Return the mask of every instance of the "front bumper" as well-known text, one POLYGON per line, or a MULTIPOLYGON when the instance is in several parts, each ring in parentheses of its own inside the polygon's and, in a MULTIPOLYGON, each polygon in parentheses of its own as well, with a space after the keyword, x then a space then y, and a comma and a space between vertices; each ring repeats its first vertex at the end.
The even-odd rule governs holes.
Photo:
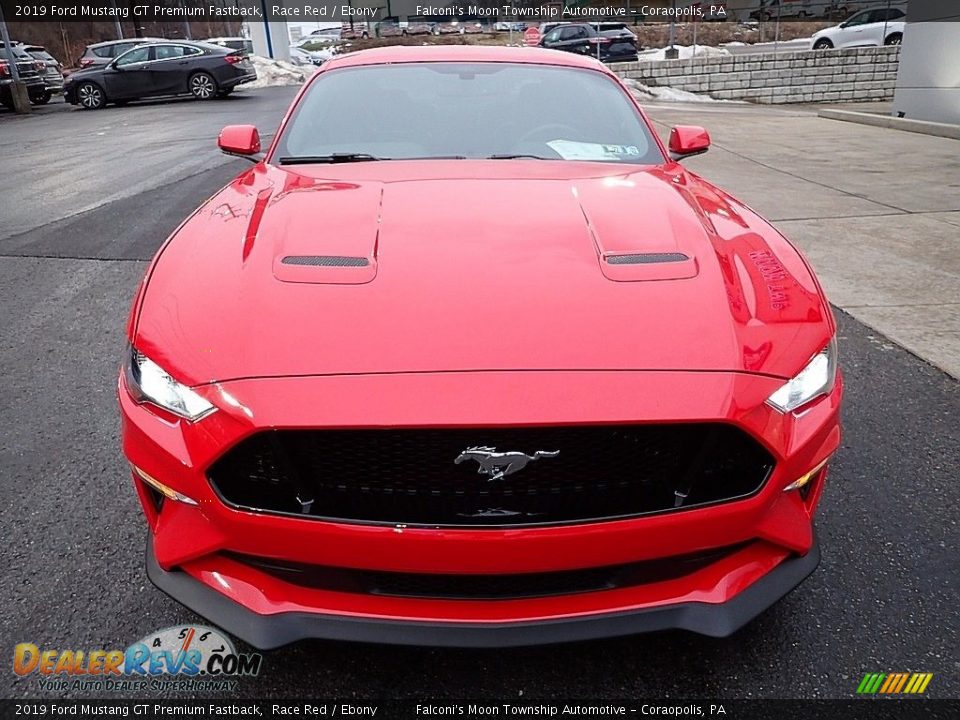
POLYGON ((257 647, 269 648, 306 637, 443 645, 517 645, 575 640, 675 628, 717 636, 729 635, 799 583, 818 563, 812 521, 827 471, 819 471, 805 494, 783 488, 827 460, 839 446, 842 382, 798 415, 780 415, 763 402, 783 381, 745 374, 654 372, 533 372, 522 375, 524 394, 515 393, 518 378, 507 372, 469 374, 346 376, 235 381, 198 389, 221 409, 196 424, 185 423, 132 400, 121 378, 120 399, 125 453, 132 465, 198 503, 165 501, 159 509, 143 481, 134 479, 149 525, 148 572, 156 586, 257 647), (275 515, 227 507, 206 480, 206 470, 230 447, 264 427, 369 427, 371 418, 386 427, 536 425, 564 423, 721 421, 734 424, 763 443, 778 463, 762 489, 752 496, 714 506, 611 521, 562 526, 468 529, 356 524, 275 515), (683 577, 606 590, 533 597, 486 600, 443 599, 336 591, 282 580, 235 558, 239 555, 335 568, 429 575, 458 574, 504 576, 599 568, 730 547, 735 551, 683 577), (578 387, 580 391, 557 394, 556 387, 578 387))
POLYGON ((305 639, 322 639, 404 645, 466 647, 514 647, 607 638, 666 630, 684 630, 712 637, 727 637, 759 615, 792 590, 814 571, 820 560, 819 546, 815 541, 807 555, 786 559, 760 579, 724 603, 687 602, 628 611, 532 621, 474 623, 397 620, 336 614, 289 611, 263 615, 253 612, 182 571, 165 571, 159 566, 148 539, 146 554, 147 574, 153 584, 172 598, 231 634, 260 649, 267 650, 305 639))

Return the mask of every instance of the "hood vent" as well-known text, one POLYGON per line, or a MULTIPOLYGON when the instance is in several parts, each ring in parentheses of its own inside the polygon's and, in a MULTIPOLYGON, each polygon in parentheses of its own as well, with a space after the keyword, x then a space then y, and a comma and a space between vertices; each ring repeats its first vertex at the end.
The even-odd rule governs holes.
POLYGON ((321 267, 365 267, 370 264, 369 259, 364 257, 338 256, 284 256, 281 262, 286 265, 321 267))
POLYGON ((650 264, 671 263, 687 261, 689 258, 686 254, 680 253, 636 253, 632 254, 625 254, 609 255, 605 256, 605 260, 608 264, 615 265, 627 265, 650 264))

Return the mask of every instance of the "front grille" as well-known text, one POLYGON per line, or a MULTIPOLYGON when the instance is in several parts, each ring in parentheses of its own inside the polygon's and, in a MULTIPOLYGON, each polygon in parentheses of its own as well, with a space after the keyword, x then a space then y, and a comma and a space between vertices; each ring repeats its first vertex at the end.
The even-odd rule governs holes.
POLYGON ((725 424, 673 424, 665 425, 528 427, 524 428, 308 430, 263 431, 245 439, 214 463, 207 476, 224 502, 239 508, 348 522, 458 526, 502 526, 557 524, 604 520, 686 509, 746 497, 760 490, 774 463, 768 452, 741 430, 725 424))
POLYGON ((226 552, 228 557, 288 583, 313 589, 350 593, 428 599, 465 600, 503 600, 555 596, 616 589, 675 579, 689 575, 744 547, 740 544, 691 554, 618 565, 574 570, 537 573, 486 575, 421 574, 361 570, 304 564, 226 552))

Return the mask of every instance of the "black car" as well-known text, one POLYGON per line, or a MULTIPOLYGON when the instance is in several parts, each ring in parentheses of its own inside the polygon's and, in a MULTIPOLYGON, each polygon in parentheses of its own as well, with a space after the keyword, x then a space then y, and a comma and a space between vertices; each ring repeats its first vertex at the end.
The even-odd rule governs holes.
POLYGON ((77 61, 77 67, 83 69, 106 66, 118 56, 139 45, 154 42, 162 42, 164 38, 151 38, 132 38, 101 42, 87 46, 83 54, 77 61))
POLYGON ((256 71, 244 53, 233 49, 199 42, 177 41, 162 41, 138 46, 122 54, 105 66, 79 70, 66 79, 64 91, 65 99, 72 104, 81 106, 85 109, 99 109, 109 103, 122 104, 143 98, 189 94, 200 101, 226 96, 238 85, 256 79, 256 71))
POLYGON ((45 94, 37 100, 41 105, 48 102, 55 95, 63 91, 64 78, 61 64, 43 46, 21 43, 22 49, 37 61, 43 64, 42 78, 45 86, 45 94))
POLYGON ((41 73, 43 64, 32 57, 24 50, 22 45, 12 43, 8 49, 4 42, 0 41, 0 104, 11 110, 14 106, 11 88, 13 84, 13 74, 9 65, 8 52, 13 55, 21 82, 26 86, 28 95, 31 102, 38 103, 42 102, 46 91, 46 87, 41 73))
POLYGON ((638 59, 638 48, 636 36, 620 24, 614 24, 614 27, 606 28, 601 25, 600 29, 590 23, 570 23, 555 27, 545 34, 540 41, 541 47, 592 56, 604 62, 634 61, 638 59))

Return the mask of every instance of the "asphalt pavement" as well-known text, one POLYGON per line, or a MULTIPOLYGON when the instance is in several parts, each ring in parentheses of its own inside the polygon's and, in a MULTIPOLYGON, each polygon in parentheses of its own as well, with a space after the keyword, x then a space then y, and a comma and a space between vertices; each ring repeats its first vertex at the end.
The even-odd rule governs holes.
MULTIPOLYGON (((218 154, 214 137, 223 124, 254 121, 268 135, 279 121, 294 90, 243 91, 225 101, 157 103, 91 113, 54 107, 31 119, 0 115, 0 199, 0 358, 4 389, 0 397, 0 544, 3 550, 0 620, 8 659, 18 641, 59 649, 121 648, 159 628, 201 620, 150 586, 143 569, 144 525, 119 446, 115 388, 129 303, 150 256, 184 216, 246 165, 218 154)), ((817 523, 824 559, 815 574, 784 600, 732 638, 718 640, 678 633, 549 647, 503 650, 458 650, 305 642, 267 654, 259 677, 241 680, 233 697, 315 697, 363 699, 446 698, 851 698, 865 672, 920 671, 934 673, 928 697, 959 697, 957 536, 960 454, 960 388, 956 380, 838 309, 841 362, 847 383, 844 444, 833 466, 817 523)), ((19 679, 9 670, 0 674, 4 697, 65 697, 71 694, 41 692, 35 676, 19 679)), ((806 198, 795 189, 793 200, 801 213, 806 198)), ((661 118, 682 112, 668 107, 661 118)))

